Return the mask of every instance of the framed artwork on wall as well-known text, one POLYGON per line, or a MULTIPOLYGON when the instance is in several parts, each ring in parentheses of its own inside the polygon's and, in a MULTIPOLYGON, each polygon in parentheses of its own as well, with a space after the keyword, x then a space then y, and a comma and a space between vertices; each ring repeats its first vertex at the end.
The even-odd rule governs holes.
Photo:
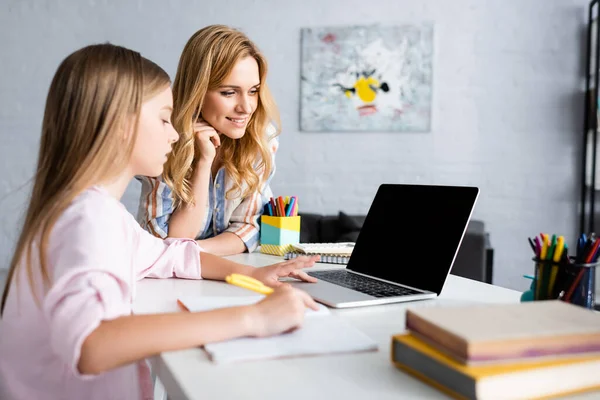
POLYGON ((360 26, 305 28, 301 29, 301 73, 300 130, 316 132, 350 131, 365 132, 429 132, 431 122, 433 33, 433 24, 382 26, 378 25, 360 26))

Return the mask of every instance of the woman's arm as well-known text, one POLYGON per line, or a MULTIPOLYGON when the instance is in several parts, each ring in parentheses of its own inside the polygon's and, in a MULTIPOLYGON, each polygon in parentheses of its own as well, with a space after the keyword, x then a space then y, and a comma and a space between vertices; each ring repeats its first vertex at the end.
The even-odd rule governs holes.
POLYGON ((202 227, 202 223, 205 219, 206 208, 209 203, 208 191, 211 174, 211 168, 216 155, 216 150, 220 145, 220 138, 218 132, 204 120, 201 119, 193 125, 195 141, 196 163, 191 184, 195 204, 182 205, 176 209, 171 218, 169 225, 169 237, 189 238, 195 239, 202 227))
POLYGON ((251 252, 255 250, 259 243, 260 234, 259 227, 260 227, 259 220, 262 213, 263 204, 261 194, 257 191, 245 197, 242 201, 233 211, 226 230, 215 236, 207 239, 197 240, 198 244, 206 251, 217 255, 224 256, 242 253, 246 251, 251 252))
POLYGON ((196 241, 204 250, 213 254, 221 256, 227 256, 242 253, 246 251, 246 246, 243 240, 239 236, 234 233, 225 231, 220 234, 210 238, 199 240, 196 241))
POLYGON ((205 220, 207 207, 209 203, 209 195, 208 190, 210 183, 211 169, 212 161, 210 162, 198 162, 193 174, 191 184, 194 200, 194 204, 182 204, 174 210, 169 222, 168 236, 176 238, 188 238, 195 239, 202 228, 202 224, 205 220))
MULTIPOLYGON (((215 237, 198 241, 201 247, 215 254, 222 255, 229 255, 241 253, 246 251, 253 252, 258 246, 260 242, 260 218, 263 212, 263 208, 273 194, 270 183, 276 171, 275 156, 278 149, 278 139, 275 137, 269 142, 271 155, 271 162, 272 168, 270 174, 262 183, 259 189, 245 197, 232 213, 229 221, 229 225, 225 231, 215 237)), ((261 169, 257 173, 262 174, 261 169)))

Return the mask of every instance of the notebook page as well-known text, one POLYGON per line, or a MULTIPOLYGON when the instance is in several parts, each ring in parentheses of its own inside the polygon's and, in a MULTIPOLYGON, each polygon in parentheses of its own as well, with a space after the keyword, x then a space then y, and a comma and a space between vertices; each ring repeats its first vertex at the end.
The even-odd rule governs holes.
MULTIPOLYGON (((207 311, 220 308, 249 305, 257 303, 265 297, 264 295, 252 295, 250 296, 213 296, 191 297, 182 297, 179 299, 187 308, 191 312, 207 311)), ((331 314, 328 308, 322 304, 318 304, 318 310, 306 309, 306 317, 317 315, 329 315, 331 314)))
MULTIPOLYGON (((331 313, 328 308, 319 304, 319 311, 307 310, 305 319, 301 328, 291 332, 265 338, 242 338, 221 342, 208 344, 204 346, 212 361, 216 363, 225 363, 278 358, 288 357, 377 350, 377 344, 365 334, 331 313)), ((265 296, 223 297, 204 297, 180 298, 181 302, 191 311, 205 311, 218 308, 254 304, 265 296)))

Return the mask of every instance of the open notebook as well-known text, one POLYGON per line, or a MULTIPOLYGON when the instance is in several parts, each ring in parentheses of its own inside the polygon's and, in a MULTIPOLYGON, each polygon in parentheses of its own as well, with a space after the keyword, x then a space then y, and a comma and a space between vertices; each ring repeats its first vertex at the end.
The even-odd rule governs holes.
MULTIPOLYGON (((203 347, 213 362, 223 363, 289 357, 377 350, 377 344, 362 332, 350 325, 331 313, 325 306, 319 305, 319 311, 307 310, 304 322, 301 328, 292 332, 266 338, 242 338, 221 342, 207 344, 203 347)), ((190 311, 206 311, 219 308, 253 304, 261 300, 264 296, 253 295, 240 297, 212 297, 208 296, 196 297, 183 297, 179 299, 182 305, 190 311)))

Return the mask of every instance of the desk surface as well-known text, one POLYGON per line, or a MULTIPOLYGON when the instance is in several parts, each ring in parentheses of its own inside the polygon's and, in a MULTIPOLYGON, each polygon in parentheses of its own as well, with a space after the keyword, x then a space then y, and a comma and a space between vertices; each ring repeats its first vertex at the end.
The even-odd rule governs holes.
MULTIPOLYGON (((371 398, 384 399, 442 399, 447 397, 433 388, 402 372, 390 363, 390 344, 392 335, 404 331, 406 307, 427 307, 439 305, 455 305, 473 303, 513 303, 519 301, 520 292, 450 275, 439 299, 331 311, 353 325, 375 340, 379 346, 378 352, 346 354, 240 363, 227 365, 215 365, 210 362, 202 349, 193 349, 164 353, 151 359, 152 366, 169 394, 170 399, 295 399, 363 399, 371 398)), ((220 295, 224 296, 247 295, 247 291, 221 282, 172 279, 145 279, 138 284, 134 313, 179 312, 176 302, 177 296, 194 294, 200 296, 220 295)), ((280 262, 282 258, 257 253, 228 257, 242 263, 259 266, 280 262)), ((329 264, 318 264, 312 269, 329 269, 340 267, 329 264)), ((586 399, 593 397, 589 394, 569 398, 586 399)))

